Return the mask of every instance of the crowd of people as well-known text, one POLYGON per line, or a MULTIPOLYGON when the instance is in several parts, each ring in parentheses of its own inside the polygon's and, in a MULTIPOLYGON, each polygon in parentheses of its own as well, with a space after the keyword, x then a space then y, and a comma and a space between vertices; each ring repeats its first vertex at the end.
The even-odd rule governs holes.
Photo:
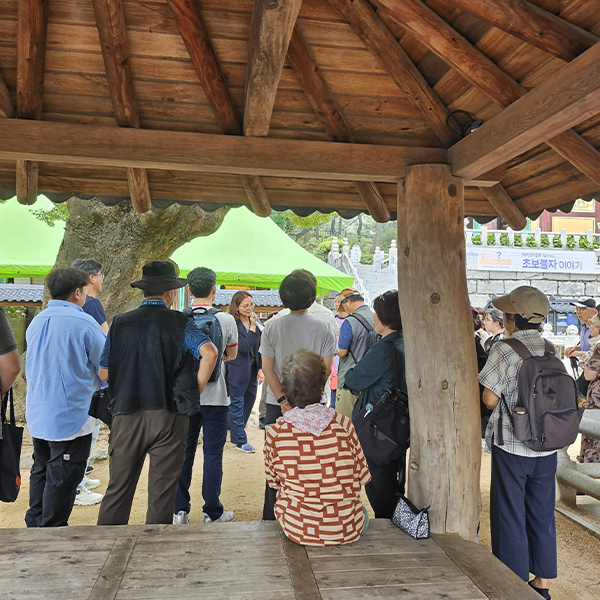
MULTIPOLYGON (((363 485, 376 518, 390 518, 405 487, 406 453, 383 465, 364 453, 351 420, 368 405, 375 406, 386 390, 397 384, 406 393, 402 324, 397 291, 391 290, 376 298, 371 309, 357 290, 345 289, 335 298, 335 314, 316 302, 317 281, 308 270, 295 270, 282 280, 279 291, 284 310, 261 323, 256 315, 251 291, 236 291, 226 313, 215 308, 216 276, 208 267, 197 267, 184 279, 178 277, 171 261, 152 260, 144 265, 141 280, 130 283, 145 295, 138 309, 114 317, 110 329, 97 296, 102 284, 101 264, 86 258, 68 268, 52 270, 45 281, 52 300, 28 327, 26 419, 33 439, 34 459, 30 477, 30 501, 25 520, 28 527, 65 526, 77 498, 87 498, 97 483, 86 476, 86 468, 99 423, 87 413, 93 392, 108 384, 112 420, 109 441, 110 479, 100 506, 98 525, 127 524, 144 460, 149 457, 147 523, 188 524, 192 505, 190 490, 199 436, 203 430, 202 519, 205 523, 234 520, 234 511, 224 509, 220 496, 223 473, 223 450, 228 438, 241 453, 254 453, 245 431, 261 382, 263 386, 259 425, 265 429, 265 494, 262 519, 278 521, 289 539, 309 546, 354 542, 368 525, 368 515, 359 497, 363 485), (171 310, 178 290, 188 285, 193 307, 184 311, 171 310)), ((534 287, 522 286, 492 301, 493 308, 472 310, 481 395, 482 439, 492 455, 491 524, 493 553, 525 580, 533 573, 531 585, 546 599, 550 580, 556 577, 556 537, 554 519, 554 483, 557 453, 533 451, 515 437, 511 419, 502 419, 501 402, 511 411, 519 402, 517 380, 523 357, 503 339, 518 340, 532 356, 542 356, 548 349, 540 330, 549 310, 548 298, 534 287)), ((589 408, 600 408, 600 321, 593 298, 573 303, 582 323, 580 343, 565 353, 580 362, 582 403, 589 408)), ((18 352, 0 311, 0 373, 3 395, 19 372, 18 352)), ((581 461, 600 461, 599 441, 583 438, 581 461)))

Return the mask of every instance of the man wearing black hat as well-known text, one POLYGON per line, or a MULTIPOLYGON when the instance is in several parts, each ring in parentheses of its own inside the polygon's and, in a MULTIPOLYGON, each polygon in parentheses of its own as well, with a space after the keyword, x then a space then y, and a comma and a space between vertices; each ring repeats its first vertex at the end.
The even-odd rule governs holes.
POLYGON ((566 348, 565 353, 566 357, 583 357, 590 348, 589 341, 590 337, 589 324, 590 319, 597 313, 596 306, 596 301, 592 298, 584 298, 568 303, 575 307, 577 317, 581 323, 581 327, 579 333, 580 341, 579 345, 566 348))
POLYGON ((183 357, 187 352, 200 361, 198 373, 198 386, 201 394, 217 361, 217 350, 208 337, 201 332, 192 320, 178 311, 170 310, 178 289, 186 285, 188 280, 177 277, 173 262, 153 259, 144 265, 142 279, 129 285, 144 290, 144 299, 139 308, 116 317, 113 321, 100 362, 100 377, 108 381, 112 399, 111 408, 113 419, 109 441, 110 477, 108 488, 101 505, 98 520, 98 525, 114 525, 127 524, 136 487, 146 456, 150 456, 148 480, 148 507, 146 524, 171 524, 178 479, 184 457, 188 422, 187 415, 178 414, 173 397, 173 383, 182 363, 183 357))

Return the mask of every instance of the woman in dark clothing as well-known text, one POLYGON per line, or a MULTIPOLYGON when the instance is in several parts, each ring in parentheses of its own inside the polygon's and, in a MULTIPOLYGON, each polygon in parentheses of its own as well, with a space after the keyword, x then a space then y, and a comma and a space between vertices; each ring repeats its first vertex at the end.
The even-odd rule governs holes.
POLYGON ((256 398, 258 383, 264 379, 261 366, 261 357, 258 350, 260 345, 260 332, 257 328, 257 320, 253 310, 254 306, 252 294, 244 291, 238 291, 233 295, 229 308, 229 312, 236 321, 238 332, 238 351, 236 359, 227 362, 227 379, 230 399, 229 426, 231 442, 235 444, 237 450, 247 453, 254 453, 255 449, 248 442, 245 428, 256 398))
MULTIPOLYGON (((391 290, 376 298, 373 303, 374 315, 373 324, 377 333, 382 336, 380 341, 376 342, 356 365, 346 373, 345 384, 358 398, 353 410, 353 419, 369 403, 375 406, 384 392, 394 386, 394 365, 395 355, 388 342, 392 342, 395 347, 399 361, 397 366, 400 379, 399 387, 406 392, 403 333, 398 301, 398 291, 391 290)), ((382 466, 377 466, 366 456, 372 479, 364 488, 377 518, 391 518, 398 500, 398 495, 404 493, 406 456, 405 452, 401 457, 382 466)))

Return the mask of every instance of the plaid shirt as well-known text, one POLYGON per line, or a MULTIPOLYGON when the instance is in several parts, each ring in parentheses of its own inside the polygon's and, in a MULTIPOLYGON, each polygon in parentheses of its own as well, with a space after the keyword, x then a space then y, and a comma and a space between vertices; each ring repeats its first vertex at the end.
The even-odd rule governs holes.
MULTIPOLYGON (((493 346, 485 366, 479 374, 479 380, 482 385, 492 391, 499 397, 503 394, 510 411, 517 405, 518 397, 518 377, 522 361, 518 354, 507 344, 500 341, 493 346)), ((496 445, 503 450, 509 453, 521 456, 535 458, 552 454, 556 451, 546 452, 539 452, 532 450, 515 438, 509 416, 505 414, 502 419, 502 426, 504 445, 500 447, 496 442, 501 407, 506 411, 500 399, 490 418, 486 431, 485 437, 487 449, 491 451, 492 445, 496 445)), ((544 340, 538 331, 530 330, 514 332, 511 337, 522 342, 533 355, 540 356, 544 355, 545 345, 544 340)))

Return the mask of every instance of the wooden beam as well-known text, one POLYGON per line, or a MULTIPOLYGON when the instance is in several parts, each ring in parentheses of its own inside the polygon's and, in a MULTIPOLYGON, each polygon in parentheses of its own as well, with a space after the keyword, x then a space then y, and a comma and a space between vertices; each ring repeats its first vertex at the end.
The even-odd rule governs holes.
POLYGON ((15 115, 15 111, 14 106, 7 87, 0 72, 0 117, 11 118, 15 115))
POLYGON ((251 24, 245 92, 244 134, 248 136, 267 136, 276 93, 289 42, 302 0, 255 0, 251 24))
MULTIPOLYGON (((18 4, 17 45, 17 118, 40 119, 43 111, 43 88, 45 64, 47 22, 48 18, 48 2, 43 0, 22 0, 18 4)), ((28 161, 18 160, 16 164, 16 190, 17 200, 22 204, 31 205, 36 202, 38 193, 38 183, 39 165, 28 161)))
POLYGON ((565 61, 570 61, 599 41, 599 37, 561 18, 526 0, 453 0, 454 5, 486 21, 516 37, 565 61))
MULTIPOLYGON (((568 132, 566 136, 556 138, 556 133, 565 131, 600 112, 600 43, 588 50, 551 77, 452 147, 449 151, 449 156, 455 175, 469 179, 498 166, 547 140, 556 150, 569 156, 586 148, 585 156, 580 155, 575 158, 581 161, 588 157, 589 164, 594 164, 594 149, 573 132, 568 132)), ((596 160, 596 181, 600 186, 600 160, 596 160)))
MULTIPOLYGON (((232 100, 206 28, 195 0, 167 0, 174 16, 176 24, 180 32, 207 98, 223 134, 238 135, 242 134, 242 127, 234 104, 232 100)), ((271 209, 269 199, 263 184, 258 176, 242 176, 241 181, 250 203, 255 214, 265 217, 270 215, 271 209)))
POLYGON ((500 183, 507 173, 507 165, 503 164, 485 173, 484 173, 473 179, 464 181, 464 185, 467 187, 474 187, 485 188, 492 187, 500 183))
POLYGON ((527 219, 523 214, 501 184, 498 184, 494 186, 486 188, 480 188, 490 203, 507 224, 514 230, 521 230, 527 225, 527 219))
MULTIPOLYGON (((390 12, 396 18, 401 20, 406 29, 433 52, 454 68, 475 86, 483 91, 495 102, 505 108, 527 93, 525 89, 512 79, 494 63, 473 46, 420 0, 404 0, 398 3, 391 0, 374 0, 374 2, 390 12)), ((552 140, 552 146, 555 150, 559 148, 562 156, 590 178, 596 181, 600 167, 600 153, 591 154, 589 146, 579 135, 573 133, 567 138, 563 133, 552 140)))
MULTIPOLYGON (((335 98, 322 74, 311 50, 300 28, 296 25, 293 31, 288 48, 287 56, 292 69, 316 114, 320 119, 325 130, 332 141, 354 143, 354 137, 344 118, 335 98)), ((355 182, 355 186, 359 194, 365 203, 372 217, 378 222, 387 222, 390 218, 390 214, 377 187, 374 182, 355 182)))
MULTIPOLYGON (((130 62, 130 55, 122 0, 92 0, 100 41, 107 79, 116 120, 120 127, 139 128, 139 118, 133 80, 133 75, 130 62)), ((127 176, 132 204, 137 212, 148 212, 151 208, 151 199, 147 177, 147 173, 141 168, 135 171, 127 170, 127 176)))
POLYGON ((558 185, 548 189, 543 190, 520 199, 516 201, 517 207, 526 215, 540 211, 550 209, 561 205, 578 198, 599 191, 598 185, 586 177, 581 176, 562 184, 558 185))
POLYGON ((446 149, 432 148, 339 143, 267 138, 253 138, 184 132, 108 127, 13 119, 0 119, 0 159, 13 160, 21 159, 51 162, 194 172, 223 173, 348 181, 370 181, 397 182, 403 179, 407 165, 427 163, 447 163, 446 149))
POLYGON ((464 234, 463 189, 462 180, 451 176, 449 165, 414 165, 407 170, 406 185, 398 185, 398 286, 406 352, 406 380, 411 403, 411 442, 408 481, 408 497, 419 506, 430 506, 431 532, 457 532, 465 539, 474 540, 479 519, 480 485, 479 479, 480 457, 479 395, 477 381, 477 368, 473 345, 466 276, 466 252, 464 234), (425 358, 418 349, 422 344, 422 331, 435 331, 446 330, 425 358))

